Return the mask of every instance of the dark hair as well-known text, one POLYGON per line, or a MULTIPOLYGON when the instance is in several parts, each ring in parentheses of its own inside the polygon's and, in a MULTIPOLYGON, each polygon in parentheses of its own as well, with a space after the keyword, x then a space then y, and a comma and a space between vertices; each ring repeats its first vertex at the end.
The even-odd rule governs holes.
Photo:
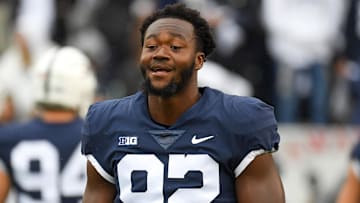
POLYGON ((216 46, 207 21, 202 17, 200 15, 199 11, 187 7, 181 3, 172 4, 168 5, 162 9, 157 11, 151 15, 146 18, 143 22, 142 26, 140 27, 141 37, 141 46, 144 42, 145 33, 149 26, 154 22, 159 19, 166 18, 176 18, 181 20, 185 20, 193 25, 195 34, 197 38, 197 45, 198 49, 205 53, 205 57, 212 53, 216 46))

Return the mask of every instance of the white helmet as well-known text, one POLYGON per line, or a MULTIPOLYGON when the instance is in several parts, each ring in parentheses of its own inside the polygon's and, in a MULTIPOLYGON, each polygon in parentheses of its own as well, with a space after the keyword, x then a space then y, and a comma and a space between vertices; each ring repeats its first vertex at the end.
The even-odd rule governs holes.
POLYGON ((86 112, 89 105, 94 102, 95 93, 97 84, 96 77, 92 69, 91 63, 87 56, 77 49, 73 47, 62 47, 48 50, 39 60, 34 67, 34 84, 35 102, 44 104, 60 106, 80 111, 80 115, 86 112))

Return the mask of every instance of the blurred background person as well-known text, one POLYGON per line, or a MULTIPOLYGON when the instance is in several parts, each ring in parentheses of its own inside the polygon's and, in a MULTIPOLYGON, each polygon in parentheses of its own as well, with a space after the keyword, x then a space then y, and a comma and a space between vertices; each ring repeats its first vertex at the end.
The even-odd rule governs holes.
MULTIPOLYGON (((280 152, 279 164, 285 181, 286 191, 292 203, 301 203, 308 202, 325 203, 334 202, 333 194, 338 194, 333 183, 344 177, 338 177, 340 168, 345 168, 345 154, 354 134, 358 135, 357 128, 357 118, 360 114, 356 109, 359 100, 357 82, 360 77, 357 63, 359 54, 359 27, 358 0, 336 1, 291 0, 284 3, 285 0, 268 1, 260 0, 199 0, 194 1, 180 0, 61 0, 39 1, 33 0, 32 10, 38 12, 33 15, 50 16, 42 19, 34 17, 28 18, 30 31, 36 33, 36 25, 49 22, 46 37, 53 43, 63 46, 69 45, 78 48, 88 55, 94 66, 95 73, 98 78, 99 87, 96 94, 98 98, 118 98, 133 93, 139 89, 142 78, 137 69, 137 60, 140 47, 138 24, 157 7, 163 7, 167 4, 182 1, 199 7, 203 15, 207 17, 212 27, 214 36, 219 46, 216 52, 209 58, 207 71, 198 73, 201 87, 209 84, 216 85, 225 92, 243 95, 251 94, 278 108, 279 104, 278 99, 279 94, 275 94, 275 87, 280 87, 277 91, 284 89, 297 95, 298 101, 295 118, 288 130, 279 111, 275 112, 280 124, 280 131, 284 131, 284 146, 280 152), (326 87, 321 98, 327 98, 322 105, 325 114, 326 130, 316 128, 309 111, 312 88, 318 85, 311 81, 312 68, 299 68, 297 64, 307 64, 315 61, 322 63, 326 82, 326 87), (287 78, 287 72, 300 75, 296 77, 296 91, 291 89, 291 79, 287 78), (264 7, 273 4, 270 9, 275 10, 269 19, 264 19, 264 7), (284 67, 284 72, 280 73, 278 67, 281 61, 290 61, 293 66, 284 67), (289 42, 289 39, 307 39, 301 41, 289 42), (343 4, 351 4, 345 12, 343 4), (331 162, 336 154, 337 162, 331 162), (297 163, 304 163, 300 168, 297 163), (270 27, 269 20, 274 23, 270 27), (55 6, 40 6, 44 4, 55 6)), ((0 126, 5 127, 10 121, 27 120, 33 116, 33 109, 26 106, 34 97, 28 94, 27 76, 32 69, 32 65, 19 72, 25 75, 17 79, 0 73, 0 113, 0 126), (14 105, 13 99, 4 93, 11 89, 29 100, 21 100, 25 105, 14 105), (16 115, 22 109, 29 109, 30 115, 25 113, 24 119, 18 119, 16 115)), ((23 64, 25 60, 34 63, 33 59, 27 60, 27 52, 22 53, 18 45, 14 44, 17 18, 25 7, 21 6, 25 0, 0 0, 0 57, 5 58, 13 47, 17 47, 12 56, 11 64, 23 64)), ((14 68, 4 68, 15 73, 14 68)), ((9 65, 0 65, 1 69, 9 65)))
POLYGON ((198 80, 199 86, 210 86, 215 88, 221 90, 226 93, 231 94, 243 96, 254 96, 254 90, 251 83, 240 75, 235 73, 227 68, 223 66, 219 63, 211 60, 207 60, 205 64, 204 62, 203 68, 198 71, 198 80))
MULTIPOLYGON (((123 48, 121 53, 113 50, 111 46, 120 46, 117 44, 113 44, 112 39, 117 33, 119 38, 123 36, 118 32, 112 33, 118 28, 109 27, 109 25, 122 20, 126 20, 126 10, 127 1, 119 1, 73 0, 56 0, 56 15, 52 37, 57 43, 64 46, 66 45, 76 47, 80 49, 87 54, 94 65, 94 69, 99 82, 99 86, 97 95, 103 97, 114 96, 108 89, 113 79, 119 77, 115 72, 119 67, 116 65, 118 61, 122 61, 123 54, 127 48, 124 44, 127 40, 122 40, 123 42, 119 45, 123 48), (118 9, 118 13, 114 12, 118 9), (114 61, 116 57, 116 62, 114 61)), ((121 32, 126 32, 127 28, 121 30, 121 32)), ((118 94, 122 96, 122 92, 118 94)), ((120 40, 116 39, 118 43, 120 40)))
POLYGON ((328 122, 329 75, 331 71, 332 59, 341 46, 341 26, 345 14, 347 1, 329 0, 320 0, 316 1, 302 0, 278 0, 276 1, 263 1, 263 14, 264 24, 268 33, 267 43, 270 52, 275 62, 276 78, 276 99, 275 106, 277 118, 280 122, 300 122, 323 123, 328 122), (306 109, 302 104, 306 103, 306 109))
POLYGON ((5 123, 15 121, 24 121, 29 120, 32 116, 32 111, 34 103, 33 96, 30 88, 32 67, 39 57, 39 56, 55 45, 51 39, 51 33, 54 17, 54 0, 19 0, 16 5, 17 7, 11 30, 12 35, 9 44, 2 53, 0 59, 0 77, 1 95, 0 97, 2 106, 0 113, 0 123, 5 123))
POLYGON ((0 158, 1 162, 0 175, 0 202, 4 202, 11 186, 15 188, 14 195, 16 202, 61 202, 65 203, 80 202, 85 184, 85 169, 86 161, 80 152, 80 134, 83 123, 83 119, 88 107, 94 100, 97 82, 91 63, 87 56, 77 49, 70 47, 53 48, 45 53, 34 68, 33 93, 35 97, 36 105, 35 117, 26 123, 15 123, 9 124, 0 129, 0 158))
MULTIPOLYGON (((265 44, 266 34, 265 29, 262 23, 261 10, 262 0, 230 0, 220 1, 218 0, 211 3, 208 1, 202 1, 203 5, 200 4, 201 1, 184 1, 198 6, 202 13, 208 20, 214 31, 214 36, 217 43, 218 47, 214 54, 210 57, 212 61, 216 62, 226 68, 232 74, 240 77, 250 85, 252 89, 252 96, 259 98, 269 104, 274 105, 274 78, 273 61, 269 54, 265 44)), ((237 88, 235 84, 232 88, 237 88)), ((228 85, 231 86, 231 81, 228 85)))
POLYGON ((356 125, 360 125, 360 12, 360 0, 349 0, 348 12, 347 12, 343 27, 344 39, 344 47, 338 55, 334 72, 335 88, 332 99, 333 104, 330 108, 334 110, 334 121, 356 125))
POLYGON ((10 31, 9 24, 11 16, 11 6, 9 0, 0 0, 0 54, 2 53, 8 44, 9 38, 9 33, 10 31))

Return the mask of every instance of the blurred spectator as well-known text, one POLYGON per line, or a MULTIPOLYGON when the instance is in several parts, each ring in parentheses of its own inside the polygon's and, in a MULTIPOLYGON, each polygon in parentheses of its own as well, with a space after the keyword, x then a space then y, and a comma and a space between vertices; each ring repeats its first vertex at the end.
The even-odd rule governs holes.
POLYGON ((108 0, 104 1, 90 0, 56 0, 56 10, 57 12, 53 37, 54 41, 62 45, 68 45, 76 47, 80 49, 88 55, 93 62, 99 83, 98 96, 105 98, 111 98, 124 96, 134 91, 134 83, 138 80, 131 78, 134 72, 132 67, 128 67, 128 61, 133 57, 133 49, 131 37, 133 33, 132 27, 133 20, 131 16, 129 7, 133 1, 126 1, 108 0))
POLYGON ((328 120, 328 81, 329 67, 333 57, 341 42, 340 33, 341 23, 343 19, 346 6, 346 1, 332 0, 321 0, 317 1, 301 0, 277 0, 275 1, 263 1, 263 16, 265 25, 268 32, 268 44, 270 52, 276 63, 276 114, 279 122, 299 122, 303 121, 301 112, 302 108, 302 101, 306 101, 308 108, 304 115, 309 118, 308 121, 315 123, 326 123, 328 120))
POLYGON ((10 31, 9 26, 11 15, 11 8, 8 2, 3 0, 0 0, 0 54, 2 53, 4 49, 8 46, 9 34, 10 31))
POLYGON ((32 66, 42 54, 54 45, 51 39, 51 32, 54 13, 54 2, 50 0, 20 0, 19 5, 15 21, 12 41, 8 48, 2 53, 0 60, 0 88, 3 90, 0 97, 2 105, 0 115, 0 123, 14 121, 24 121, 28 119, 32 116, 33 100, 33 96, 30 87, 32 66), (34 22, 36 22, 36 26, 34 26, 34 22))
MULTIPOLYGON (((360 0, 350 0, 349 8, 347 14, 344 25, 345 44, 343 53, 340 54, 335 71, 335 76, 338 81, 342 81, 342 84, 337 85, 342 87, 338 92, 348 93, 340 97, 335 95, 332 99, 333 99, 334 103, 338 104, 342 97, 343 101, 343 106, 344 111, 349 114, 342 121, 348 121, 353 124, 360 124, 360 0)), ((339 116, 338 112, 335 116, 339 116)), ((336 105, 333 106, 336 108, 336 105)))
MULTIPOLYGON (((262 0, 229 0, 223 1, 217 0, 218 4, 225 9, 226 20, 221 20, 217 28, 215 34, 219 44, 224 46, 224 50, 232 50, 223 52, 218 49, 211 58, 220 63, 232 71, 240 75, 249 81, 253 87, 254 90, 253 95, 261 99, 270 104, 274 105, 274 72, 272 63, 272 59, 269 54, 265 42, 266 34, 261 17, 261 10, 262 0), (230 37, 231 36, 235 38, 237 43, 232 43, 231 40, 227 43, 222 43, 227 39, 231 39, 230 37), (232 48, 228 49, 226 44, 230 44, 232 48), (222 28, 227 26, 227 29, 222 28)), ((212 12, 207 12, 211 14, 212 12)))
POLYGON ((137 53, 138 47, 133 46, 132 34, 134 33, 133 27, 134 19, 131 15, 131 11, 130 6, 134 1, 129 1, 107 0, 102 3, 95 16, 95 25, 105 38, 109 49, 109 55, 106 62, 104 71, 100 76, 100 81, 103 88, 103 91, 106 97, 119 97, 127 95, 137 90, 139 81, 137 78, 137 69, 133 67, 133 58, 137 56, 133 53, 137 53))
POLYGON ((353 107, 351 104, 351 90, 349 83, 349 79, 354 77, 348 74, 352 74, 356 75, 355 73, 351 73, 353 68, 353 64, 346 60, 346 59, 340 52, 334 59, 332 72, 330 80, 332 81, 330 87, 329 110, 330 122, 340 124, 349 123, 351 119, 351 115, 353 111, 353 107))
POLYGON ((211 60, 207 60, 203 65, 203 66, 198 72, 198 78, 199 86, 209 86, 222 91, 226 93, 231 94, 243 96, 253 96, 254 91, 252 86, 250 82, 238 74, 231 71, 220 64, 211 60))
MULTIPOLYGON (((98 29, 96 19, 97 21, 97 15, 101 8, 107 3, 106 1, 86 0, 75 0, 77 1, 69 0, 57 0, 57 17, 55 23, 55 27, 53 35, 55 41, 62 45, 67 45, 77 47, 88 55, 92 61, 97 75, 101 82, 101 90, 105 90, 105 83, 104 78, 107 73, 107 67, 110 56, 110 52, 107 40, 102 32, 98 29)), ((105 92, 99 92, 99 94, 103 94, 105 92)))

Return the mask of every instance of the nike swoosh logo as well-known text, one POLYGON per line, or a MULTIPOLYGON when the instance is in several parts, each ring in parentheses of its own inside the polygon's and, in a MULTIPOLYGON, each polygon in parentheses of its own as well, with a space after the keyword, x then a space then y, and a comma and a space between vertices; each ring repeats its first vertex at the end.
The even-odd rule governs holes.
POLYGON ((201 138, 197 138, 197 135, 194 135, 192 138, 191 143, 194 144, 198 144, 204 142, 213 138, 215 137, 213 136, 209 136, 201 138))

